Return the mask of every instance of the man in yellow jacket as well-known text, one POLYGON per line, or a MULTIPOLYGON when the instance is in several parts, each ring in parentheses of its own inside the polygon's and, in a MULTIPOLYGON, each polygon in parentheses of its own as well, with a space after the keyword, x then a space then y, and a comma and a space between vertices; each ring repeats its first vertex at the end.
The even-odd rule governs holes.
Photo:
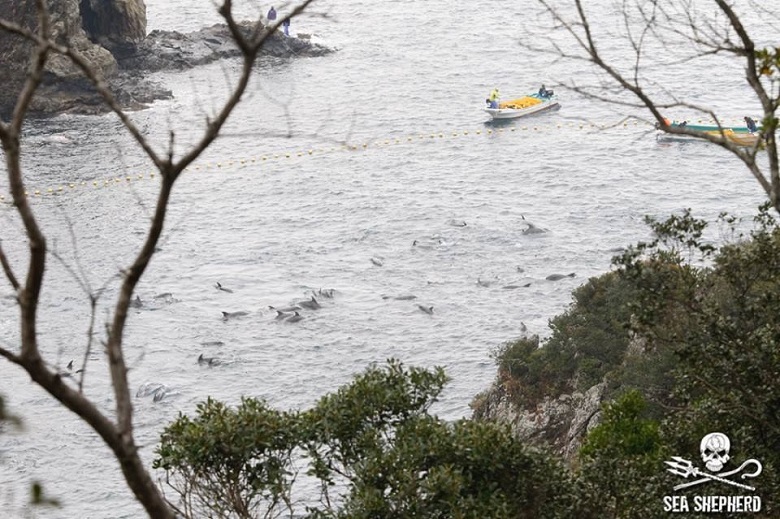
POLYGON ((499 108, 499 100, 500 96, 498 88, 494 88, 490 93, 487 102, 490 108, 499 108))

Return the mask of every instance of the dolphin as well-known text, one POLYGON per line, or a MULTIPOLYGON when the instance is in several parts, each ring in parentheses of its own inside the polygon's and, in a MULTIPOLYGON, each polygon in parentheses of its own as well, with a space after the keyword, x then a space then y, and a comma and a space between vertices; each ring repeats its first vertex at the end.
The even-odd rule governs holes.
POLYGON ((335 293, 335 289, 327 289, 323 290, 321 287, 318 292, 318 295, 322 297, 329 298, 333 298, 335 293))
POLYGON ((223 315, 222 319, 226 321, 229 319, 233 318, 242 317, 248 315, 248 312, 244 311, 230 312, 221 311, 222 315, 223 315))
POLYGON ((164 385, 160 385, 160 387, 159 387, 153 391, 153 402, 158 402, 160 401, 167 395, 168 391, 168 387, 164 385))
POLYGON ((561 274, 553 274, 549 275, 544 279, 551 281, 556 281, 562 279, 566 277, 575 277, 576 273, 570 273, 565 275, 561 274))
POLYGON ((233 293, 233 290, 223 287, 220 282, 216 282, 215 287, 217 290, 222 291, 229 293, 233 293))
POLYGON ((73 369, 73 360, 71 360, 67 365, 67 370, 69 371, 61 371, 56 374, 62 378, 66 378, 70 377, 75 374, 83 373, 83 369, 79 369, 74 372, 73 369))
POLYGON ((142 384, 139 388, 136 394, 136 397, 143 397, 151 395, 164 388, 168 389, 163 384, 157 383, 151 383, 147 382, 142 384))
POLYGON ((293 315, 286 319, 285 322, 294 323, 299 321, 303 319, 303 315, 302 317, 296 310, 293 315))
POLYGON ((537 234, 546 233, 547 231, 546 230, 536 226, 532 223, 530 222, 526 222, 526 223, 528 227, 520 232, 524 235, 535 234, 537 234))
POLYGON ((427 307, 423 305, 417 304, 417 308, 423 312, 429 315, 432 315, 434 310, 433 311, 433 306, 429 306, 427 307))
POLYGON ((302 301, 298 302, 297 304, 302 307, 305 308, 309 309, 314 310, 321 308, 321 306, 315 298, 313 295, 310 300, 302 301))
POLYGON ((219 365, 222 363, 219 359, 212 357, 206 357, 201 353, 197 361, 199 365, 207 365, 210 367, 219 365))
POLYGON ((285 313, 293 312, 302 308, 298 305, 294 305, 281 308, 277 308, 273 306, 269 305, 268 308, 275 311, 285 313))
POLYGON ((131 301, 129 305, 132 308, 140 308, 143 306, 143 302, 141 300, 139 295, 136 295, 136 298, 131 301))
POLYGON ((416 299, 417 296, 416 296, 412 294, 403 294, 401 295, 396 296, 386 295, 381 295, 382 299, 386 300, 390 299, 402 301, 412 300, 416 299))

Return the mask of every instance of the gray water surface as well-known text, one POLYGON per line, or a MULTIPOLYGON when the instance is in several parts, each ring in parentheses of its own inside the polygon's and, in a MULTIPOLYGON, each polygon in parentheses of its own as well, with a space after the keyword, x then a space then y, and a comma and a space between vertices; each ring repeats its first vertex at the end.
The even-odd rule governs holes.
MULTIPOLYGON (((356 0, 322 2, 313 14, 293 21, 293 31, 307 32, 339 51, 323 58, 261 61, 247 96, 219 140, 176 186, 162 245, 137 290, 145 305, 130 315, 125 342, 133 393, 143 384, 165 384, 170 392, 158 403, 150 396, 134 398, 136 431, 149 465, 162 427, 209 396, 235 404, 244 395, 264 398, 279 408, 303 408, 372 364, 394 356, 411 365, 444 366, 452 379, 435 411, 447 420, 468 416, 471 398, 489 386, 496 372, 489 352, 520 335, 521 320, 532 333, 547 334, 547 320, 567 308, 574 287, 606 271, 616 250, 647 237, 644 215, 663 217, 687 207, 700 217, 713 218, 723 211, 749 216, 763 199, 756 182, 734 158, 705 143, 658 143, 648 124, 619 122, 630 113, 561 92, 561 110, 495 127, 480 109, 487 91, 498 85, 507 96, 589 73, 584 64, 556 63, 518 47, 519 28, 504 20, 524 15, 534 2, 504 2, 503 10, 435 0, 376 3, 356 0), (294 325, 277 321, 268 306, 287 306, 321 289, 334 289, 335 295, 294 325), (200 353, 223 360, 220 366, 198 366, 200 353), (549 232, 525 235, 529 221, 549 232), (224 322, 221 311, 248 313, 224 322), (546 275, 576 273, 553 283, 546 275), (420 311, 416 305, 434 306, 432 316, 420 311), (217 281, 233 292, 216 290, 217 281)), ((84 358, 89 311, 85 294, 70 272, 80 272, 93 291, 106 286, 98 313, 98 340, 117 293, 117 272, 129 263, 144 237, 158 187, 148 164, 114 117, 63 116, 28 125, 25 160, 30 188, 42 191, 33 206, 60 261, 50 257, 41 309, 41 345, 51 363, 61 369, 84 358)), ((16 367, 1 362, 0 391, 25 422, 24 433, 0 435, 0 508, 17 514, 32 480, 40 480, 65 508, 40 512, 41 517, 95 518, 143 516, 108 449, 78 418, 61 408, 16 367)), ((202 131, 204 117, 218 107, 239 63, 225 62, 185 72, 154 75, 174 91, 175 98, 132 115, 144 134, 166 141, 169 130, 176 131, 178 153, 202 131)), ((669 77, 673 88, 696 88, 706 80, 718 88, 701 90, 701 98, 735 121, 753 109, 745 83, 692 68, 685 77, 669 77)), ((150 28, 190 30, 218 21, 210 2, 147 0, 150 28)), ((98 343, 91 353, 85 390, 104 409, 113 407, 103 353, 98 343)), ((3 248, 22 274, 25 240, 10 205, 1 204, 3 248)), ((18 338, 17 311, 6 283, 0 290, 0 335, 5 346, 18 338)), ((0 194, 9 192, 3 175, 0 194)))

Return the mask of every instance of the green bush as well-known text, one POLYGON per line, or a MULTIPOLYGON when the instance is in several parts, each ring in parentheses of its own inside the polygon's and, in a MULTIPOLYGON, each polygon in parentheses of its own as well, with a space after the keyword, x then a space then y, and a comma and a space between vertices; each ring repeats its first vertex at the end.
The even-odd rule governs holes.
POLYGON ((321 399, 313 408, 300 413, 285 413, 269 409, 263 402, 245 398, 236 409, 210 399, 199 405, 195 419, 182 415, 164 430, 154 465, 166 472, 167 482, 179 498, 173 503, 184 517, 259 517, 291 512, 290 494, 296 478, 291 456, 307 462, 306 472, 320 482, 320 503, 307 506, 305 518, 391 519, 402 518, 569 518, 576 502, 568 471, 550 456, 524 447, 504 426, 467 420, 448 423, 428 413, 447 381, 442 369, 407 368, 394 360, 383 366, 370 368, 347 385, 321 399))
POLYGON ((610 376, 615 380, 626 380, 618 374, 624 362, 626 351, 630 343, 629 329, 632 315, 632 305, 637 299, 636 289, 632 282, 615 271, 593 278, 573 292, 573 303, 568 310, 550 321, 552 336, 540 343, 538 337, 523 338, 504 344, 492 354, 498 368, 498 385, 506 390, 520 408, 532 409, 546 396, 556 397, 560 394, 586 390, 610 376))
POLYGON ((292 461, 292 454, 297 445, 299 433, 297 414, 277 411, 268 407, 264 402, 250 398, 243 399, 238 407, 232 408, 210 398, 197 406, 197 415, 193 420, 182 414, 163 431, 152 467, 165 470, 167 487, 175 492, 177 499, 168 501, 185 517, 230 517, 251 518, 266 514, 274 514, 290 508, 290 489, 296 475, 292 461))

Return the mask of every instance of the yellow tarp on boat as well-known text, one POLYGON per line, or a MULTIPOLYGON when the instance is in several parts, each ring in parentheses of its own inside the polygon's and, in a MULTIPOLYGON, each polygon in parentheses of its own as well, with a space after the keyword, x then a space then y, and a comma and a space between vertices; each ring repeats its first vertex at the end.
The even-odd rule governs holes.
POLYGON ((749 133, 747 134, 738 134, 730 130, 724 131, 724 136, 729 140, 739 145, 744 146, 755 146, 760 138, 758 135, 749 133))
POLYGON ((503 102, 499 103, 499 108, 504 109, 523 109, 543 102, 539 99, 534 97, 524 96, 524 97, 503 102))

